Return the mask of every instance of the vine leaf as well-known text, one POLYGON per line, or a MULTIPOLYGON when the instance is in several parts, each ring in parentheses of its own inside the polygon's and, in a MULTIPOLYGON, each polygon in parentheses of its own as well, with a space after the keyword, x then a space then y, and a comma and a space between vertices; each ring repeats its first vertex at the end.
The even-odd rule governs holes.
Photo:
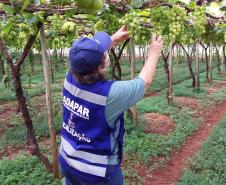
POLYGON ((3 4, 3 6, 1 3, 0 8, 1 9, 3 9, 6 14, 14 14, 14 8, 9 5, 7 5, 3 4))
POLYGON ((25 10, 30 3, 30 0, 24 0, 24 1, 21 11, 25 10))

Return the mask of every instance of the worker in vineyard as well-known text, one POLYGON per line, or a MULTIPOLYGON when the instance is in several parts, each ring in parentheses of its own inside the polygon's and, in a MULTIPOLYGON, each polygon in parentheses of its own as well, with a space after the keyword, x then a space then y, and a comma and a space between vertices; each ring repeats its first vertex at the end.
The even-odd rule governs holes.
POLYGON ((132 106, 142 99, 146 90, 152 82, 163 45, 163 40, 161 36, 153 35, 148 57, 146 62, 138 77, 132 80, 124 81, 112 81, 106 80, 106 74, 109 62, 108 50, 115 45, 128 39, 128 32, 126 27, 123 27, 111 36, 104 32, 98 32, 91 38, 84 37, 74 42, 69 53, 70 69, 65 78, 63 89, 63 123, 61 133, 61 144, 59 152, 59 159, 61 166, 61 170, 64 176, 67 185, 124 185, 124 180, 120 165, 122 161, 124 128, 123 113, 132 106))

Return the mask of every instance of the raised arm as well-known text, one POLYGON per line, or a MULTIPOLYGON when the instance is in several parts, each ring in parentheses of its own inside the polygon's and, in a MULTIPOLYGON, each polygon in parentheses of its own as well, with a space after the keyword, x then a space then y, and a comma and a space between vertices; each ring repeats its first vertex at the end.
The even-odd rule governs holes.
POLYGON ((144 66, 141 71, 139 76, 144 80, 145 84, 145 89, 147 89, 151 84, 153 80, 153 78, 155 74, 158 61, 163 47, 163 41, 162 36, 158 36, 155 34, 153 34, 152 39, 152 40, 149 51, 148 57, 144 66))
POLYGON ((122 26, 118 31, 111 36, 112 42, 110 49, 111 48, 115 46, 119 43, 124 41, 128 39, 129 35, 128 37, 128 31, 126 26, 122 26))

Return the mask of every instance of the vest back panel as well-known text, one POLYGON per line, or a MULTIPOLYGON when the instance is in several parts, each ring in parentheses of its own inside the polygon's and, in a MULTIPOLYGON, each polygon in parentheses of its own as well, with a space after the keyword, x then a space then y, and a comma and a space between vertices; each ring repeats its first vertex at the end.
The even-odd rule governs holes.
POLYGON ((61 133, 64 138, 77 150, 81 150, 93 153, 105 155, 111 155, 110 137, 109 137, 112 130, 108 125, 106 121, 105 114, 105 107, 107 99, 108 94, 113 81, 105 81, 97 82, 93 84, 89 85, 84 85, 77 83, 72 74, 68 73, 65 80, 64 84, 63 93, 63 128, 61 133))

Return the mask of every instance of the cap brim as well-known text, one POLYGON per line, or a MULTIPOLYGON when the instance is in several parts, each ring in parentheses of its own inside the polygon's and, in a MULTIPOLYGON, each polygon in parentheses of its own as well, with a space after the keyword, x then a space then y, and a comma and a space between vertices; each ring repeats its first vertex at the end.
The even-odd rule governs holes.
POLYGON ((110 35, 105 32, 97 32, 93 37, 94 40, 98 41, 103 48, 104 52, 108 50, 108 48, 109 50, 112 43, 112 41, 110 35))

